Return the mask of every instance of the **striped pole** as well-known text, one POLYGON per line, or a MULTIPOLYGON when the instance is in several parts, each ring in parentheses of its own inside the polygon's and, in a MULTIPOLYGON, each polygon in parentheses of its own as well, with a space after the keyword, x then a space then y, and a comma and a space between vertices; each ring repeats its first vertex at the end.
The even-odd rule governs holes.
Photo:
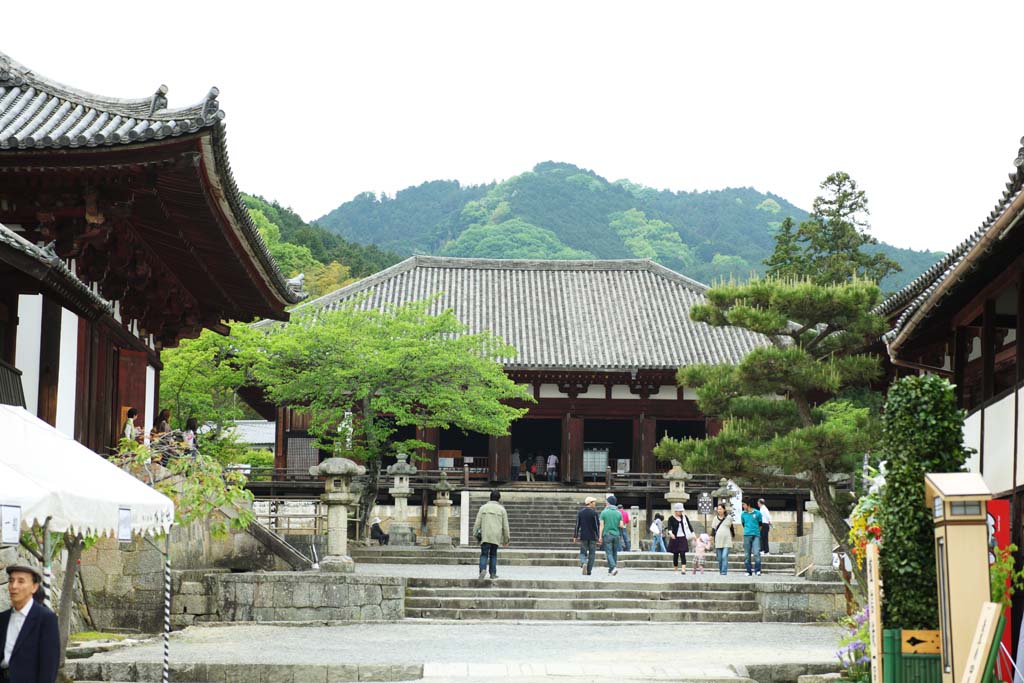
POLYGON ((165 597, 164 602, 164 623, 163 646, 163 660, 162 683, 169 683, 170 676, 169 644, 171 628, 171 568, 169 551, 170 541, 170 535, 169 531, 165 535, 165 542, 164 557, 165 561, 164 576, 165 597))
POLYGON ((43 555, 44 559, 43 574, 43 591, 44 605, 49 608, 52 609, 52 543, 49 531, 49 519, 48 517, 43 526, 43 555))

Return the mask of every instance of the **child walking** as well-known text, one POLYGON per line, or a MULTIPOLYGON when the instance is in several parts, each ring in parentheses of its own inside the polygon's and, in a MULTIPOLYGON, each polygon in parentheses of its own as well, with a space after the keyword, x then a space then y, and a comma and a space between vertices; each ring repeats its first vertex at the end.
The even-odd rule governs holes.
POLYGON ((695 572, 704 573, 705 569, 705 562, 706 554, 710 546, 710 539, 708 533, 701 533, 698 538, 695 544, 696 565, 695 572))

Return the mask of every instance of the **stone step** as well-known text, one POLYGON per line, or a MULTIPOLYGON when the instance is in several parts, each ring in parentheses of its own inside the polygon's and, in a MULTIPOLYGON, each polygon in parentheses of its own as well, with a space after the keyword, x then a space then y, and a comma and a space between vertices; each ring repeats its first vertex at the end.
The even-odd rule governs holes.
POLYGON ((552 599, 528 597, 489 597, 443 598, 419 597, 415 595, 406 598, 406 610, 439 608, 450 609, 560 610, 665 610, 724 611, 754 611, 759 608, 754 600, 677 600, 598 598, 552 599))
POLYGON ((512 588, 420 588, 409 589, 409 597, 448 597, 452 598, 475 597, 485 594, 489 597, 519 597, 525 595, 554 599, 574 599, 584 596, 598 598, 673 600, 700 599, 710 596, 717 600, 732 601, 753 601, 755 597, 753 592, 728 590, 702 591, 682 589, 674 590, 655 589, 651 590, 622 590, 615 588, 601 588, 593 587, 588 590, 531 589, 527 588, 516 589, 512 588))
POLYGON ((521 590, 566 590, 573 591, 610 590, 618 592, 625 591, 650 591, 671 592, 679 590, 712 592, 721 590, 753 592, 763 582, 755 577, 744 581, 732 581, 726 584, 715 581, 706 581, 688 574, 686 583, 676 580, 662 583, 631 581, 626 577, 620 577, 613 582, 596 582, 593 577, 582 577, 578 579, 538 580, 500 579, 483 584, 476 576, 461 578, 411 578, 407 580, 407 587, 413 591, 423 588, 442 589, 471 589, 480 590, 485 585, 488 591, 496 589, 521 590))
MULTIPOLYGON (((294 663, 287 664, 211 663, 171 661, 170 679, 178 683, 222 683, 226 681, 323 681, 330 680, 338 683, 361 681, 414 681, 423 678, 424 664, 375 664, 305 665, 294 663)), ((162 666, 160 662, 100 662, 86 659, 67 661, 63 672, 70 678, 79 683, 90 681, 108 683, 158 683, 162 678, 162 666)))
POLYGON ((761 622, 761 611, 710 611, 694 610, 690 611, 626 610, 601 609, 597 610, 553 610, 481 609, 477 608, 461 609, 434 608, 419 609, 406 607, 406 617, 410 619, 476 620, 610 621, 653 622, 761 622))
MULTIPOLYGON (((376 564, 393 564, 435 566, 477 566, 479 559, 478 555, 472 557, 443 558, 417 557, 390 558, 386 556, 368 556, 355 558, 358 563, 369 565, 376 564)), ((578 560, 546 559, 503 558, 499 552, 498 566, 558 567, 580 567, 578 560)), ((625 569, 659 570, 669 572, 673 569, 671 562, 619 559, 618 566, 625 569)), ((794 571, 792 566, 775 566, 762 564, 762 574, 792 576, 794 571)), ((743 563, 738 561, 730 561, 729 570, 733 572, 743 571, 745 567, 743 563)), ((717 573, 717 565, 707 562, 705 570, 706 574, 717 573)), ((605 560, 603 555, 599 555, 595 567, 605 567, 605 560)), ((694 566, 691 562, 688 566, 688 576, 694 574, 694 566)))

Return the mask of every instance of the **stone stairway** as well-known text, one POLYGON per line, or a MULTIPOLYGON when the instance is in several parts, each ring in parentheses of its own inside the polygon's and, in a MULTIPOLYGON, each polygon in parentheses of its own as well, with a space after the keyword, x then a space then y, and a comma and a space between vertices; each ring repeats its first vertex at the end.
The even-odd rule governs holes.
MULTIPOLYGON (((502 499, 502 503, 508 514, 511 539, 511 545, 520 547, 564 549, 573 547, 572 539, 577 513, 580 507, 579 496, 569 497, 554 495, 536 494, 525 498, 502 499)), ((485 494, 476 494, 471 497, 469 521, 472 525, 481 506, 489 500, 485 494)))
MULTIPOLYGON (((414 547, 371 546, 351 549, 353 558, 360 564, 477 565, 480 551, 475 547, 454 548, 445 550, 414 547)), ((498 564, 505 566, 579 567, 577 550, 537 549, 513 548, 499 550, 498 564)), ((619 566, 625 569, 672 570, 671 553, 630 552, 619 554, 619 566)), ((795 572, 795 558, 793 554, 773 554, 762 556, 762 570, 764 575, 785 575, 792 576, 795 572)), ((741 547, 734 547, 730 553, 729 568, 730 573, 742 573, 744 569, 741 547)), ((710 553, 706 559, 706 572, 717 574, 717 563, 710 553)), ((605 560, 603 552, 598 552, 597 565, 603 569, 605 560)), ((693 554, 688 554, 689 569, 693 569, 693 554)))
POLYGON ((409 579, 406 601, 406 618, 458 620, 546 620, 571 621, 709 622, 760 622, 762 614, 752 590, 742 584, 680 583, 665 583, 573 581, 510 581, 500 579, 486 583, 471 579, 409 579))

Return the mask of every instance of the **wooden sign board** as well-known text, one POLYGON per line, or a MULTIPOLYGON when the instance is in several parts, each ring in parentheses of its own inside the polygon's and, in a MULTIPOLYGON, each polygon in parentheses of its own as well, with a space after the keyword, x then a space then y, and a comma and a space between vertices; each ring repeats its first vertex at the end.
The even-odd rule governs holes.
POLYGON ((902 654, 941 654, 941 631, 937 630, 902 630, 901 651, 902 654))
POLYGON ((1000 613, 1000 607, 997 603, 985 602, 982 607, 977 626, 971 641, 971 645, 963 676, 962 683, 982 683, 991 648, 995 646, 994 640, 1000 613))
POLYGON ((882 666, 882 631, 881 608, 881 583, 879 561, 879 547, 874 544, 868 544, 866 551, 866 559, 868 599, 868 619, 871 659, 871 677, 872 683, 882 683, 883 679, 882 666))

